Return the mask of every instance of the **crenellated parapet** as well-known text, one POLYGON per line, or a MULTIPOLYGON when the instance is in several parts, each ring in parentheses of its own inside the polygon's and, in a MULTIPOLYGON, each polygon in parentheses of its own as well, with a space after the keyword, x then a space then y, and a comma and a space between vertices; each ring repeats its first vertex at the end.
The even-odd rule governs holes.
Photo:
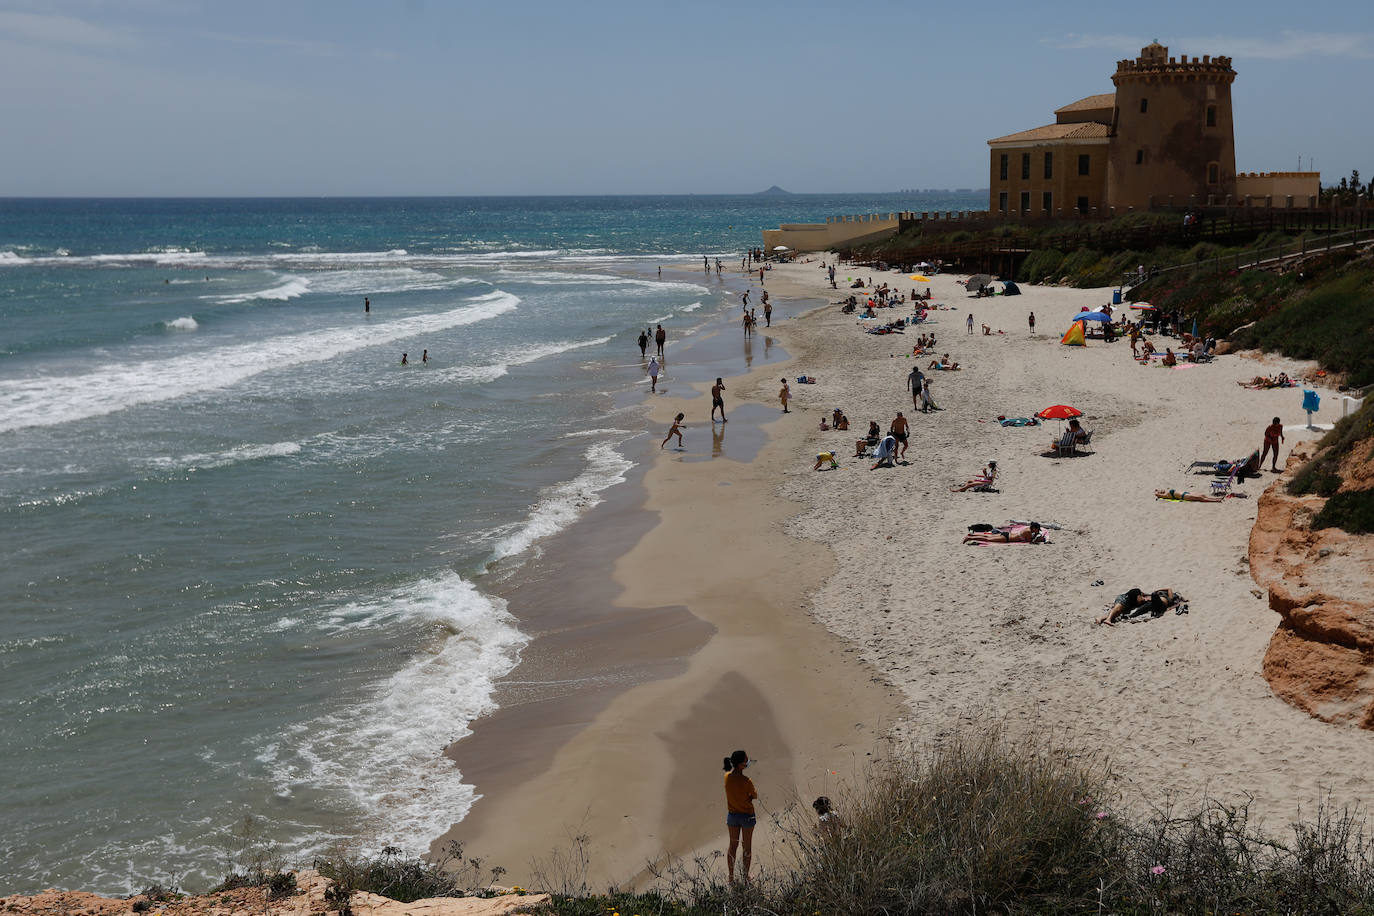
POLYGON ((1120 60, 1112 77, 1113 83, 1119 87, 1126 82, 1165 82, 1199 80, 1230 84, 1236 77, 1231 57, 1204 55, 1200 57, 1184 55, 1176 58, 1169 56, 1167 47, 1157 44, 1145 47, 1138 58, 1120 60))

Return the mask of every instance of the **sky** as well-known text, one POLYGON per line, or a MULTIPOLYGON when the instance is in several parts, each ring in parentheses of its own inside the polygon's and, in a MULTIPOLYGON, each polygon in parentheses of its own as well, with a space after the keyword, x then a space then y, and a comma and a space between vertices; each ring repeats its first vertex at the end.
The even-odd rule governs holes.
POLYGON ((1055 107, 1111 89, 1114 64, 1157 38, 1175 55, 1230 54, 1238 74, 1233 90, 1238 170, 1292 170, 1311 159, 1328 184, 1355 169, 1374 174, 1374 2, 1279 3, 1268 0, 1126 3, 989 0, 980 3, 880 2, 717 2, 488 0, 0 0, 0 196, 291 196, 749 193, 775 185, 802 193, 880 192, 911 188, 987 187, 988 139, 1053 121, 1055 107))

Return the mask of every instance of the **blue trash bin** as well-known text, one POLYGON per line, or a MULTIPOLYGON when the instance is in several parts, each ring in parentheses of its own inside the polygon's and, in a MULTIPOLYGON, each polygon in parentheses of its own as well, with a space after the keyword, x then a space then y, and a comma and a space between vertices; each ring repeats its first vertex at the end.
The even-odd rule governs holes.
POLYGON ((1113 291, 1112 298, 1112 305, 1120 305, 1122 302, 1122 290, 1118 288, 1113 291))

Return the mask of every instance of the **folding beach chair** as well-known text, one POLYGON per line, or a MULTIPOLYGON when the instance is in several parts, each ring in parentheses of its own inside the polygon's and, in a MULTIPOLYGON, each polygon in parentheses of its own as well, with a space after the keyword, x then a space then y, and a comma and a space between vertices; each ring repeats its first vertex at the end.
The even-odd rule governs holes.
POLYGON ((1224 497, 1230 495, 1231 488, 1235 482, 1242 463, 1238 462, 1233 465, 1229 474, 1224 478, 1214 479, 1211 483, 1211 495, 1224 497))

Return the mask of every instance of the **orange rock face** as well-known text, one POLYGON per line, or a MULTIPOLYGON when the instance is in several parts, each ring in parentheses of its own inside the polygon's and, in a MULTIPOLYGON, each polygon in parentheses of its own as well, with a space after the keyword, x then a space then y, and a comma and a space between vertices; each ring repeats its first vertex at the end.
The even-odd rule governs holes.
POLYGON ((1278 697, 1324 721, 1374 730, 1374 537, 1351 535, 1337 529, 1311 530, 1310 521, 1325 501, 1319 496, 1291 496, 1285 488, 1290 477, 1310 456, 1300 445, 1288 460, 1285 472, 1260 498, 1248 550, 1251 573, 1257 583, 1268 590, 1269 604, 1282 618, 1263 660, 1263 674, 1278 697))
MULTIPOLYGON (((126 899, 103 897, 87 893, 51 890, 38 894, 0 897, 0 913, 31 916, 128 916, 140 912, 153 916, 319 916, 328 912, 324 894, 331 882, 312 871, 296 871, 300 893, 275 901, 267 901, 262 888, 242 888, 225 893, 183 897, 166 901, 149 901, 141 895, 126 899)), ((373 916, 504 916, 518 910, 550 903, 549 894, 507 893, 493 898, 434 898, 405 904, 367 893, 354 893, 351 903, 355 913, 373 916)))

